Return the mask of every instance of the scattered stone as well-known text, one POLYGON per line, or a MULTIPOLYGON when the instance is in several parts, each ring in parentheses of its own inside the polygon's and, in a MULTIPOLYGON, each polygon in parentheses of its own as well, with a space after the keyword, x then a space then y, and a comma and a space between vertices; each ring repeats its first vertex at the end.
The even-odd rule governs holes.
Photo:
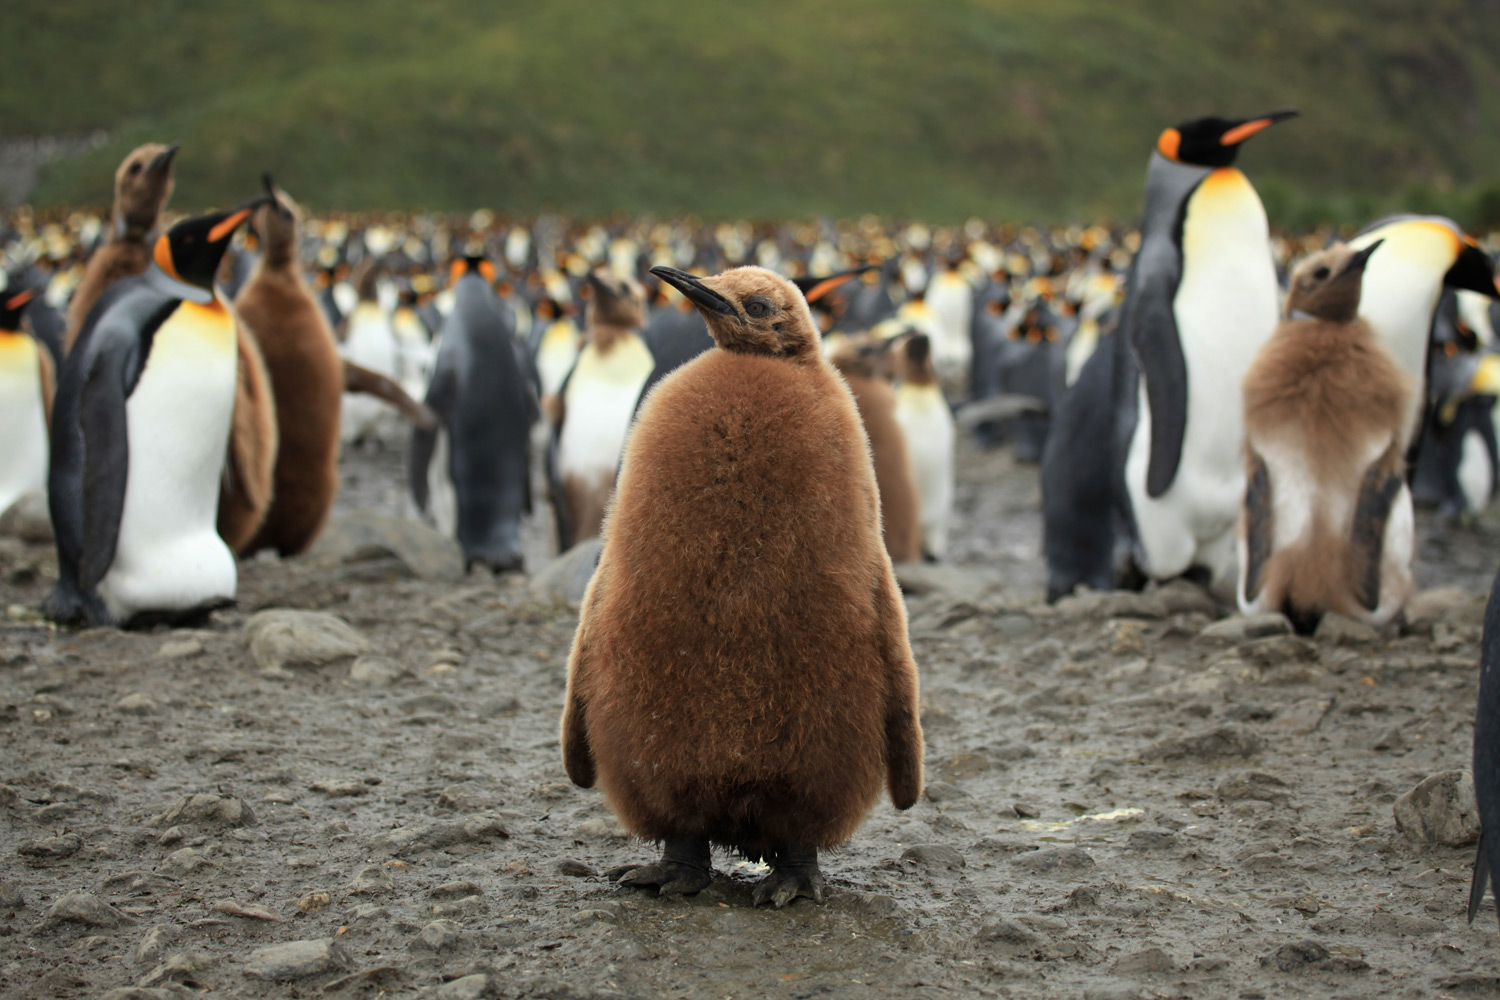
POLYGON ((253 904, 241 904, 232 900, 220 900, 210 905, 208 910, 228 915, 271 922, 279 922, 284 919, 279 914, 265 906, 253 904))
POLYGON ((250 807, 238 796, 201 793, 182 797, 167 810, 150 822, 159 827, 186 825, 235 828, 256 825, 256 819, 250 807))
POLYGON ((29 493, 21 497, 0 515, 0 537, 15 538, 31 544, 52 544, 55 540, 46 497, 40 493, 29 493))
POLYGON ((1333 699, 1326 697, 1315 697, 1298 700, 1291 705, 1276 719, 1276 725, 1296 735, 1307 735, 1317 730, 1333 705, 1333 699))
POLYGON ((969 794, 957 786, 945 781, 928 781, 924 789, 924 797, 930 802, 937 804, 969 798, 969 794))
POLYGON ((420 579, 435 581, 456 581, 465 578, 464 557, 456 541, 424 523, 370 510, 362 510, 332 518, 320 535, 309 555, 312 560, 327 565, 345 565, 391 557, 398 559, 410 573, 420 579))
POLYGON ((1364 928, 1372 933, 1400 936, 1423 936, 1444 931, 1448 928, 1444 922, 1430 918, 1387 911, 1376 911, 1363 924, 1364 928))
POLYGON ((965 867, 965 860, 961 853, 949 846, 938 844, 916 844, 905 849, 900 857, 905 861, 910 861, 923 868, 938 870, 957 870, 965 867))
POLYGON ((561 604, 574 609, 581 606, 584 593, 598 563, 601 545, 598 537, 580 542, 551 561, 532 577, 528 589, 533 600, 548 605, 561 604))
POLYGON ((176 938, 178 933, 177 925, 157 924, 148 930, 134 949, 134 959, 137 964, 145 964, 157 962, 176 938))
POLYGON ((1045 638, 1028 646, 1021 652, 1019 660, 1022 666, 1034 669, 1047 669, 1064 660, 1067 655, 1067 647, 1057 638, 1045 638))
POLYGON ((1121 590, 1101 593, 1096 613, 1108 618, 1130 618, 1150 620, 1162 620, 1168 616, 1169 611, 1164 601, 1155 593, 1125 591, 1121 590))
POLYGON ((988 771, 993 765, 985 755, 976 753, 959 753, 938 762, 933 769, 950 780, 968 777, 988 771))
POLYGON ((1277 802, 1290 798, 1286 790, 1289 786, 1281 779, 1265 772, 1247 771, 1233 775, 1220 784, 1216 792, 1216 797, 1223 801, 1260 800, 1270 802, 1277 802))
POLYGON ((164 873, 171 875, 183 876, 192 875, 204 869, 216 868, 217 865, 195 849, 190 847, 178 850, 169 855, 163 860, 161 868, 164 873))
POLYGON ((211 967, 217 963, 217 955, 199 948, 171 954, 160 964, 150 971, 140 982, 141 987, 153 987, 166 982, 180 982, 191 980, 196 973, 211 967))
POLYGON ((199 639, 191 637, 169 639, 162 644, 156 655, 159 660, 174 660, 191 658, 200 654, 204 651, 204 645, 199 639))
POLYGON ((970 567, 963 567, 945 563, 909 562, 894 564, 894 574, 903 593, 913 596, 935 594, 953 602, 977 605, 987 596, 1002 589, 1002 581, 999 574, 970 567))
POLYGON ((125 714, 141 716, 155 713, 159 707, 156 701, 146 694, 138 692, 126 695, 118 700, 115 704, 115 709, 125 714))
MULTIPOLYGON (((1235 646, 1234 654, 1241 660, 1263 670, 1271 670, 1297 664, 1317 663, 1320 655, 1318 647, 1314 642, 1298 636, 1277 635, 1248 640, 1235 646)), ((1298 679, 1302 676, 1302 672, 1297 672, 1298 679)))
POLYGON ((143 987, 121 987, 112 989, 100 995, 99 1000, 193 1000, 197 995, 178 984, 168 987, 147 988, 143 987))
POLYGON ((1430 632, 1435 623, 1449 618, 1450 614, 1466 607, 1473 599, 1473 595, 1460 587, 1438 587, 1421 591, 1408 602, 1403 611, 1408 631, 1430 632))
POLYGON ((1315 631, 1314 638, 1318 642, 1336 645, 1354 645, 1372 642, 1378 639, 1379 633, 1372 625, 1331 612, 1324 615, 1315 631))
POLYGON ((80 890, 76 890, 67 893, 55 901, 46 914, 39 929, 46 929, 61 923, 77 923, 93 927, 113 927, 135 923, 134 919, 123 913, 91 894, 80 890))
POLYGON ((1471 771, 1456 770, 1433 774, 1397 800, 1393 807, 1397 827, 1409 841, 1420 844, 1438 844, 1451 847, 1463 846, 1476 842, 1481 831, 1471 771))
POLYGON ((441 951, 457 944, 460 936, 460 925, 451 920, 443 919, 430 921, 419 934, 419 942, 434 951, 441 951))
POLYGON ((615 922, 618 918, 617 914, 609 910, 601 909, 585 909, 574 912, 570 917, 570 922, 581 924, 604 922, 615 922))
POLYGON ((1022 854, 1012 860, 1011 864, 1019 869, 1036 874, 1075 873, 1089 871, 1095 867, 1096 863, 1086 850, 1078 847, 1060 847, 1043 849, 1022 854))
POLYGON ((1265 740, 1252 731, 1241 726, 1225 726, 1205 733, 1179 738, 1169 738, 1148 746, 1140 755, 1143 761, 1164 761, 1191 758, 1200 761, 1253 756, 1262 752, 1266 746, 1265 740))
POLYGON ((369 786, 361 781, 345 780, 341 781, 331 780, 313 782, 308 786, 309 790, 321 793, 331 798, 363 796, 369 792, 369 786))
POLYGON ((461 783, 445 787, 440 793, 436 804, 438 808, 468 813, 491 809, 503 804, 503 800, 494 791, 476 786, 471 783, 461 783))
POLYGON ((308 893, 299 898, 295 901, 299 912, 316 912, 327 907, 331 904, 331 895, 326 892, 317 891, 308 893))
POLYGON ((611 840, 627 840, 629 835, 614 817, 594 817, 583 822, 574 833, 574 843, 584 843, 611 840))
POLYGON ((384 867, 373 865, 363 868, 349 885, 348 895, 380 895, 393 891, 396 887, 395 879, 384 867))
POLYGON ((1401 725, 1396 725, 1385 730, 1371 742, 1370 746, 1374 751, 1389 752, 1403 751, 1409 748, 1401 725))
POLYGON ((1166 583, 1155 590, 1154 595, 1165 607, 1169 614, 1201 614, 1213 618, 1219 616, 1219 607, 1211 596, 1199 587, 1186 580, 1179 579, 1166 583))
POLYGON ((396 683, 408 674, 405 668, 384 657, 371 654, 360 656, 355 659, 350 668, 349 678, 352 682, 370 687, 387 687, 396 683))
POLYGON ((1200 638, 1233 644, 1245 642, 1250 639, 1273 636, 1291 635, 1293 631, 1290 621, 1282 614, 1273 612, 1248 616, 1238 614, 1210 624, 1199 633, 1200 638))
POLYGON ((483 896, 483 890, 473 882, 465 881, 455 881, 442 884, 428 891, 428 896, 434 899, 462 899, 468 897, 483 896))
POLYGON ((1282 972, 1295 972, 1309 969, 1321 971, 1356 971, 1367 969, 1368 965, 1360 959, 1331 955, 1327 948, 1315 941, 1306 940, 1284 945, 1259 960, 1262 966, 1275 968, 1282 972))
POLYGON ((260 948, 252 952, 244 964, 244 973, 254 978, 270 981, 284 981, 306 978, 346 967, 348 960, 343 951, 331 938, 288 942, 260 948))
POLYGON ((263 673, 282 673, 288 665, 318 665, 371 652, 371 643, 340 618, 327 613, 286 609, 274 609, 259 612, 251 617, 244 627, 244 639, 252 658, 263 673))
POLYGON ((975 942, 987 945, 998 945, 1014 949, 1029 950, 1041 941, 1037 934, 1018 922, 1010 919, 1003 919, 985 925, 975 934, 975 942))
POLYGON ((12 911, 24 908, 24 900, 19 891, 7 883, 0 881, 0 910, 7 910, 12 911))
POLYGON ((489 984, 488 976, 484 974, 473 974, 442 984, 433 991, 434 1000, 479 1000, 484 996, 489 984))
POLYGON ((17 853, 24 856, 51 859, 67 857, 77 853, 83 846, 82 838, 74 834, 64 834, 59 836, 46 837, 35 841, 23 841, 17 849, 17 853))
POLYGON ((1112 970, 1118 974, 1133 975, 1172 972, 1177 971, 1177 965, 1165 951, 1153 947, 1124 956, 1117 960, 1112 970))
POLYGON ((1176 833, 1170 830, 1160 829, 1143 829, 1132 831, 1128 836, 1126 846, 1127 850, 1142 852, 1166 850, 1177 846, 1178 840, 1176 833))
POLYGON ((595 877, 600 874, 596 869, 584 862, 570 858, 564 858, 556 864, 556 871, 560 874, 572 877, 595 877))

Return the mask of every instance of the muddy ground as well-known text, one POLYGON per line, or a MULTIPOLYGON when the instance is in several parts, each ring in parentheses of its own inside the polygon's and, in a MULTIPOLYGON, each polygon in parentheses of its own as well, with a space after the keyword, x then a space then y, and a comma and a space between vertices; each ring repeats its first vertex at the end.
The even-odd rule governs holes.
MULTIPOLYGON (((56 565, 48 546, 0 544, 0 937, 0 995, 7 997, 920 997, 1460 997, 1500 995, 1500 941, 1492 902, 1472 928, 1463 919, 1472 848, 1413 844, 1395 828, 1392 803, 1427 775, 1468 766, 1482 602, 1500 553, 1496 523, 1456 530, 1422 519, 1421 584, 1461 588, 1427 596, 1410 626, 1374 637, 1348 627, 1311 641, 1213 622, 1220 611, 1191 587, 1043 605, 1035 472, 999 452, 964 457, 954 570, 908 574, 912 642, 921 668, 929 789, 908 813, 881 805, 845 849, 824 859, 832 893, 823 907, 801 899, 781 912, 749 906, 750 866, 716 853, 716 883, 698 896, 670 901, 607 883, 598 872, 655 853, 622 836, 598 793, 568 784, 555 739, 574 614, 518 579, 413 579, 400 562, 256 561, 244 565, 239 605, 194 630, 57 632, 34 617, 56 565), (265 673, 246 649, 243 626, 254 611, 274 606, 333 612, 369 640, 373 655, 265 673)), ((399 454, 349 460, 342 506, 401 507, 399 454)), ((528 530, 531 567, 546 557, 546 520, 528 530)))

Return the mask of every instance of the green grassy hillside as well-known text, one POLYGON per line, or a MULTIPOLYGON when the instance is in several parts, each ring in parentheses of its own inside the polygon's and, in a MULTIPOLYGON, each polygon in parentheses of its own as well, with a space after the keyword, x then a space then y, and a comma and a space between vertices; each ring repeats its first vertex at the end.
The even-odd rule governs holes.
POLYGON ((264 168, 313 207, 493 208, 523 213, 691 212, 706 216, 844 215, 1134 218, 1145 158, 1160 128, 1198 114, 1244 115, 1295 104, 1305 116, 1254 139, 1242 158, 1278 222, 1301 223, 1320 215, 1353 222, 1398 204, 1472 213, 1483 189, 1500 184, 1500 23, 1485 0, 1326 0, 1316 5, 1274 0, 1205 5, 1197 0, 946 0, 937 4, 871 0, 741 3, 431 0, 425 2, 264 0, 256 5, 9 0, 7 85, 0 89, 0 135, 34 135, 105 127, 114 141, 90 155, 45 169, 34 202, 106 203, 113 166, 141 141, 181 139, 177 206, 223 203, 252 193, 264 168))

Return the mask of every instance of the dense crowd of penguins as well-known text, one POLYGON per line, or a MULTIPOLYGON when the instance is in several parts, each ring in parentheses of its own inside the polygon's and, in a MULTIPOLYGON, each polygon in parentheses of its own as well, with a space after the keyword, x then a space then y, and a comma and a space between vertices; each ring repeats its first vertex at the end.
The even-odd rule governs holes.
MULTIPOLYGON (((0 513, 27 496, 46 496, 59 555, 59 580, 44 608, 60 624, 127 625, 181 621, 234 599, 236 559, 267 549, 294 556, 316 540, 338 491, 338 454, 349 447, 404 448, 413 506, 459 543, 469 568, 521 572, 520 519, 549 503, 558 553, 605 539, 573 654, 563 740, 570 776, 601 785, 631 830, 666 843, 662 861, 617 876, 677 893, 702 888, 710 839, 773 862, 762 902, 822 895, 815 851, 846 839, 884 781, 903 808, 921 785, 914 677, 903 626, 877 643, 890 671, 884 724, 843 705, 832 718, 879 748, 827 746, 826 755, 875 756, 875 783, 841 802, 816 825, 800 791, 802 825, 769 834, 788 801, 708 805, 648 814, 640 782, 613 761, 644 753, 605 709, 633 668, 629 630, 652 609, 620 605, 620 591, 651 592, 650 572, 621 570, 643 532, 689 532, 670 512, 702 470, 701 500, 746 479, 756 447, 797 469, 797 435, 841 440, 838 406, 816 426, 766 424, 753 401, 775 398, 747 357, 839 372, 822 390, 852 402, 874 480, 863 525, 879 538, 873 587, 883 595, 891 564, 945 558, 959 433, 1041 467, 1049 597, 1190 576, 1249 613, 1277 611, 1308 632, 1329 612, 1386 625, 1413 593, 1414 503, 1459 520, 1480 514, 1498 491, 1495 403, 1500 387, 1495 237, 1479 243, 1446 218, 1403 215, 1300 236, 1272 235, 1253 185, 1233 164, 1241 142, 1296 113, 1198 119, 1163 131, 1151 155, 1140 228, 801 222, 768 224, 667 221, 332 213, 312 218, 271 181, 238 209, 168 220, 178 146, 141 146, 119 165, 112 213, 15 210, 6 221, 0 312, 0 403, 12 444, 0 457, 0 513), (618 663, 593 667, 600 644, 616 644, 618 663), (749 429, 787 442, 746 446, 749 429), (642 470, 675 467, 674 487, 642 470), (678 440, 700 449, 673 466, 678 440)), ((1500 709, 1500 610, 1487 620, 1479 734, 1492 733, 1500 709)), ((1486 827, 1500 821, 1500 750, 1476 740, 1476 783, 1486 827)), ((765 558, 764 540, 704 556, 729 575, 765 558)), ((755 523, 777 472, 723 501, 755 523)), ((723 604, 702 616, 730 635, 757 609, 723 604)), ((834 449, 796 487, 810 496, 843 465, 834 449)), ((864 472, 840 481, 840 503, 860 507, 864 472)), ((697 571, 679 566, 654 600, 694 601, 671 590, 697 571)), ((824 506, 809 546, 840 516, 824 506)), ((1490 862, 1482 842, 1474 906, 1490 862)))

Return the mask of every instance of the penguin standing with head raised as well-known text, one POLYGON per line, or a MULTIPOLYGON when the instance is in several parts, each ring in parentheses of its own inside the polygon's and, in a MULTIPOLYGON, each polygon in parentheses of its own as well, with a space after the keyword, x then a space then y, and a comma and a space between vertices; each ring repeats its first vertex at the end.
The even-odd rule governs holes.
POLYGON ((922 556, 933 562, 946 556, 955 485, 955 422, 941 386, 933 360, 931 342, 924 334, 909 334, 893 346, 896 378, 894 417, 902 432, 918 500, 922 556))
POLYGON ((234 232, 265 199, 260 198, 238 209, 182 220, 156 241, 147 273, 114 283, 93 309, 63 367, 54 408, 48 497, 59 558, 59 581, 44 603, 45 614, 59 623, 122 624, 158 617, 183 618, 231 601, 236 587, 235 558, 217 531, 219 490, 228 455, 236 397, 239 348, 235 316, 213 289, 214 274, 234 232))
POLYGON ((1239 604, 1244 613, 1283 612, 1302 632, 1313 632, 1324 613, 1332 611, 1379 626, 1391 620, 1412 593, 1413 511, 1405 476, 1403 424, 1414 386, 1357 313, 1366 263, 1382 244, 1375 242, 1359 252, 1341 244, 1307 258, 1294 270, 1286 303, 1288 315, 1243 378, 1246 477, 1240 548, 1239 604))
POLYGON ((674 894, 697 892, 712 882, 711 844, 770 864, 752 899, 781 906, 802 895, 820 901, 826 892, 817 853, 848 840, 886 787, 896 808, 910 808, 921 794, 923 739, 918 717, 917 676, 907 638, 905 609, 881 538, 879 500, 866 439, 849 390, 822 357, 808 304, 793 284, 765 269, 745 266, 708 279, 660 266, 652 272, 678 287, 703 313, 717 345, 665 378, 643 406, 624 459, 617 495, 606 523, 599 566, 586 593, 570 659, 561 737, 566 772, 579 786, 599 785, 627 831, 663 843, 661 860, 610 872, 619 881, 674 894))
POLYGON ((0 288, 0 427, 5 427, 6 445, 0 452, 0 515, 24 496, 45 493, 47 480, 50 418, 57 380, 52 352, 24 328, 23 318, 29 305, 42 294, 42 288, 26 283, 19 272, 0 276, 5 279, 0 288))

